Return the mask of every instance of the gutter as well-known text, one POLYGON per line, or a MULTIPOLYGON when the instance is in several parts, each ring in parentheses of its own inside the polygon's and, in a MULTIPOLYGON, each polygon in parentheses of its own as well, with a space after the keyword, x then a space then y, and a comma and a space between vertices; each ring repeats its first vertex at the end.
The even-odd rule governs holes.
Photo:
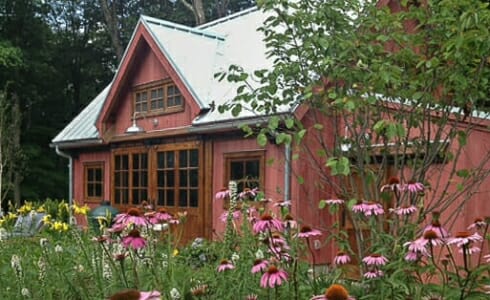
POLYGON ((291 145, 286 143, 284 149, 285 153, 284 172, 284 202, 290 204, 291 200, 291 160, 292 152, 291 145))
POLYGON ((55 146, 56 153, 60 156, 68 159, 69 161, 68 165, 69 175, 69 194, 68 198, 69 206, 69 212, 68 210, 69 216, 69 221, 70 225, 76 223, 74 222, 71 209, 73 204, 73 160, 72 156, 60 150, 58 145, 55 146))

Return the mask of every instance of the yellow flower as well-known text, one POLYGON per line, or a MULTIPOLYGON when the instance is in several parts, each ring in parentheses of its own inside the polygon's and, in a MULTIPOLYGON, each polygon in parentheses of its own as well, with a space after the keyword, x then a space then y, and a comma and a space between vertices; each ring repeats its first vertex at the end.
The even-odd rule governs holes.
POLYGON ((37 208, 36 212, 41 213, 45 212, 45 210, 44 206, 41 206, 37 208))
POLYGON ((44 224, 51 224, 51 215, 48 214, 48 215, 43 216, 42 220, 44 224))
POLYGON ((63 232, 68 231, 69 227, 70 226, 66 223, 58 221, 55 221, 52 227, 55 231, 63 232))
POLYGON ((178 255, 179 254, 179 250, 175 248, 173 251, 173 254, 172 254, 174 257, 178 255))
POLYGON ((7 221, 15 219, 19 216, 18 215, 13 213, 9 212, 7 216, 6 214, 6 219, 7 221))
POLYGON ((78 206, 77 204, 73 204, 73 209, 75 214, 86 215, 90 209, 86 204, 82 206, 78 206))
POLYGON ((31 202, 24 202, 26 203, 17 210, 20 214, 25 215, 29 213, 33 210, 33 207, 31 202))

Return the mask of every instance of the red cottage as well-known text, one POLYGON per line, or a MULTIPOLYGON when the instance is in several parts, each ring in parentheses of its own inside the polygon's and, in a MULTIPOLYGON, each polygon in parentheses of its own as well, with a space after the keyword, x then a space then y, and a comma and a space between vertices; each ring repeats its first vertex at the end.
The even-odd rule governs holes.
MULTIPOLYGON (((229 113, 220 114, 213 106, 222 104, 236 95, 236 85, 225 81, 219 82, 214 78, 214 73, 227 70, 231 64, 241 65, 247 72, 272 66, 272 62, 266 58, 262 33, 256 30, 267 16, 255 7, 213 22, 192 28, 145 16, 140 19, 112 82, 76 117, 53 139, 52 144, 58 153, 70 160, 70 199, 96 207, 104 199, 121 210, 147 201, 170 212, 187 211, 186 240, 194 237, 219 238, 224 228, 219 218, 223 210, 223 202, 214 199, 215 193, 227 185, 229 180, 247 181, 265 191, 266 197, 276 200, 292 200, 292 213, 299 221, 318 228, 332 224, 334 220, 327 211, 318 209, 318 200, 334 196, 318 184, 318 175, 308 160, 292 160, 290 147, 270 143, 264 147, 259 147, 254 139, 245 139, 239 125, 264 123, 268 118, 244 110, 237 119, 229 113), (301 184, 294 178, 300 174, 305 183, 301 184)), ((462 226, 472 222, 475 216, 490 215, 490 207, 483 204, 490 194, 486 188, 474 196, 474 201, 464 210, 457 226, 462 226)), ((461 163, 471 166, 473 158, 489 151, 490 139, 487 126, 479 126, 468 143, 479 140, 479 147, 470 147, 461 163)), ((303 106, 294 110, 283 108, 279 110, 278 115, 293 115, 303 121, 306 126, 313 126, 313 112, 303 106)), ((322 245, 324 236, 313 243, 321 262, 328 262, 335 250, 333 243, 322 245)))

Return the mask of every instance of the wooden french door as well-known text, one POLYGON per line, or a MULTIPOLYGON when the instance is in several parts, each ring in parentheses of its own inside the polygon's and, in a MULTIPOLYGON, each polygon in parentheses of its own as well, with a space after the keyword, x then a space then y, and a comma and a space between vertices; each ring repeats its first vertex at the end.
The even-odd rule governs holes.
POLYGON ((205 184, 203 148, 200 142, 194 141, 185 143, 156 145, 156 146, 114 150, 112 157, 112 204, 123 211, 130 207, 141 205, 144 200, 155 206, 156 209, 164 208, 175 216, 186 213, 182 241, 188 241, 196 237, 206 237, 205 222, 205 199, 204 188, 205 184))

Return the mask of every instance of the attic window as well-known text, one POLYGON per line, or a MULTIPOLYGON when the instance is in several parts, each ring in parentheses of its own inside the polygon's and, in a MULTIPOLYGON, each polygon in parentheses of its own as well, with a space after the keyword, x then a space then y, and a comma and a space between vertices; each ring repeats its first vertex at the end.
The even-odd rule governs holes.
POLYGON ((138 113, 148 113, 152 114, 177 112, 183 110, 183 99, 179 90, 175 84, 171 82, 159 82, 136 87, 134 94, 134 111, 138 113))

